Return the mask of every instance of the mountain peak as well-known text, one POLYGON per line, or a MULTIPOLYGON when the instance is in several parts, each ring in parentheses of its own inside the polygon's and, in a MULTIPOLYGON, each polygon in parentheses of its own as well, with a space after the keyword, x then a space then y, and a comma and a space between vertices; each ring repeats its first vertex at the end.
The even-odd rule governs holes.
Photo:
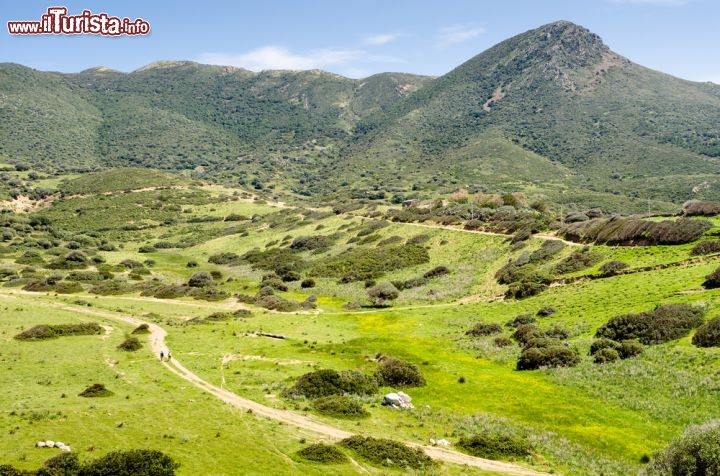
POLYGON ((577 67, 584 67, 596 64, 601 61, 603 56, 610 51, 599 36, 584 27, 565 20, 561 20, 543 26, 519 36, 536 43, 538 47, 544 49, 545 59, 556 66, 568 68, 577 67))

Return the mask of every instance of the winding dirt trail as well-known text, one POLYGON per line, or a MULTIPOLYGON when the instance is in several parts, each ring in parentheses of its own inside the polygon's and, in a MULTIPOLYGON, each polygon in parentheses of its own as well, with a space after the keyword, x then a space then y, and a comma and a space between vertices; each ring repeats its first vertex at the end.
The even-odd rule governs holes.
MULTIPOLYGON (((337 440, 351 437, 353 433, 313 420, 307 417, 290 411, 272 408, 242 397, 219 387, 203 379, 187 368, 174 357, 169 361, 163 361, 162 365, 169 371, 207 393, 230 405, 240 409, 251 410, 253 414, 266 417, 275 420, 337 440)), ((518 476, 541 476, 546 474, 515 464, 474 457, 445 448, 407 442, 409 446, 422 449, 426 454, 435 459, 460 465, 464 465, 502 474, 518 476)), ((166 354, 171 351, 165 341, 167 333, 162 327, 126 314, 93 309, 61 303, 42 302, 49 307, 119 321, 135 326, 146 324, 150 330, 149 338, 154 355, 159 356, 162 350, 166 354)), ((14 299, 13 292, 0 292, 0 298, 14 299)), ((44 294, 25 291, 20 294, 44 296, 44 294)))

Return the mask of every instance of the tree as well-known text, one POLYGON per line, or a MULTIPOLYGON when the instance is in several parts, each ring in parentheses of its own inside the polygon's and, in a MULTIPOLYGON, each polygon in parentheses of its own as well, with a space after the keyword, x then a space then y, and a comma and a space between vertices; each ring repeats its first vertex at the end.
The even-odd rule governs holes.
POLYGON ((368 289, 367 293, 370 300, 376 305, 384 305, 388 301, 397 299, 399 295, 398 289, 390 282, 382 282, 368 289))

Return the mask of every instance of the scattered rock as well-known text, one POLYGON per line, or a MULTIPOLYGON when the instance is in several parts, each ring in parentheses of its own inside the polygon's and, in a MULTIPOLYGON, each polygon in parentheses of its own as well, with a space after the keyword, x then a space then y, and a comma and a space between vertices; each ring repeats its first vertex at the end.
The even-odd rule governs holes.
POLYGON ((39 448, 46 447, 46 445, 45 441, 39 441, 36 443, 36 447, 41 447, 39 448))
POLYGON ((415 408, 411 402, 411 397, 403 392, 398 392, 396 393, 392 393, 386 394, 383 398, 383 405, 389 406, 400 409, 415 408))
POLYGON ((444 439, 435 439, 431 438, 430 440, 430 444, 434 446, 438 446, 449 447, 451 444, 448 440, 444 439))
POLYGON ((55 442, 51 440, 46 440, 45 443, 46 447, 53 448, 55 446, 55 442))

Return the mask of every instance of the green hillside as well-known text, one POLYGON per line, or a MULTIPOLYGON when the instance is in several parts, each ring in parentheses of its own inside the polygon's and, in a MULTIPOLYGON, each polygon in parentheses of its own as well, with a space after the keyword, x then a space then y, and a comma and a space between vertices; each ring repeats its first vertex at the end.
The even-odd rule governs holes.
POLYGON ((236 68, 172 61, 158 62, 128 74, 97 67, 77 74, 42 73, 15 64, 0 64, 1 124, 0 158, 5 162, 25 163, 46 172, 80 171, 117 167, 147 167, 191 173, 194 177, 268 190, 287 198, 308 197, 316 203, 353 198, 384 200, 435 196, 461 187, 488 192, 522 191, 569 206, 619 208, 618 211, 640 211, 652 200, 657 210, 672 210, 688 199, 720 199, 720 138, 716 126, 720 117, 720 86, 688 82, 638 65, 609 50, 597 35, 563 20, 515 36, 474 57, 442 77, 434 78, 388 72, 357 81, 321 71, 265 71, 256 73, 236 68))

